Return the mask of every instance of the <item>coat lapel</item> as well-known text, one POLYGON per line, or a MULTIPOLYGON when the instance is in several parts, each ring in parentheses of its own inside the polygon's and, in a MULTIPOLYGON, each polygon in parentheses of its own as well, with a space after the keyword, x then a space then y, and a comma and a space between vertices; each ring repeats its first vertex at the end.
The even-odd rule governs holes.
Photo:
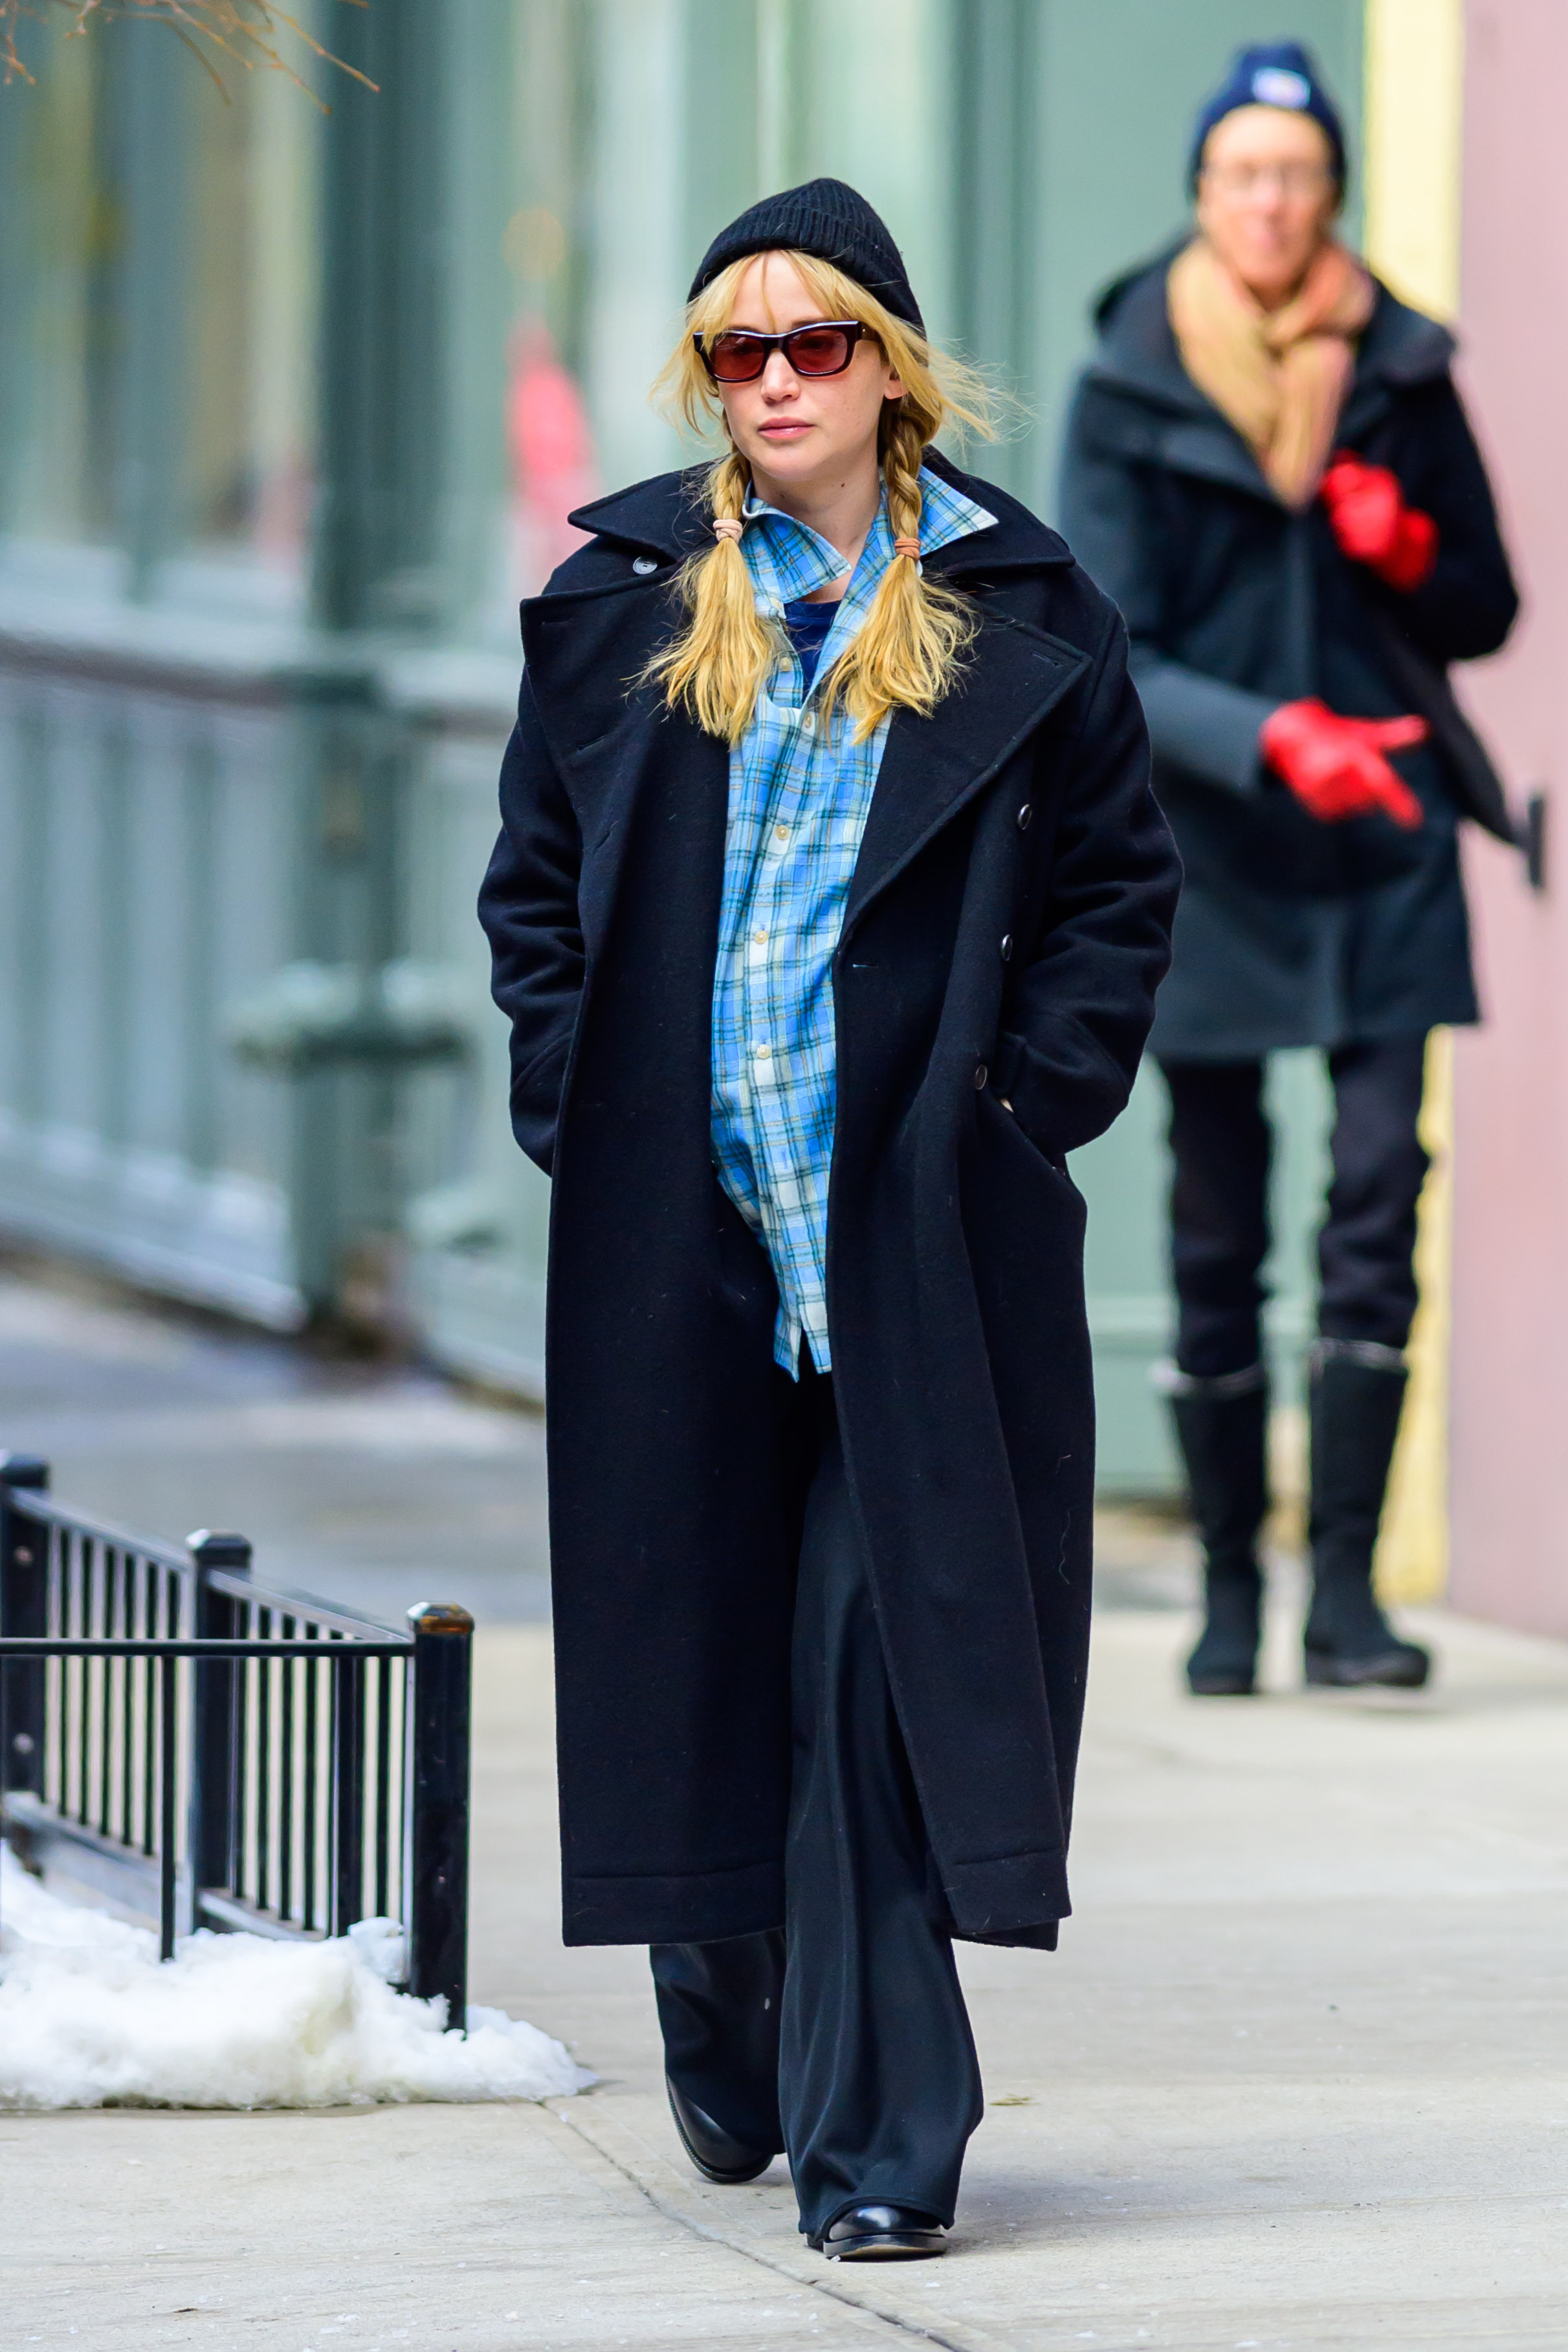
POLYGON ((525 654, 540 721, 582 836, 580 908, 585 934, 594 944, 604 939, 637 813, 653 803, 656 818, 690 830, 693 843, 716 841, 721 860, 728 772, 728 747, 666 707, 658 687, 638 682, 646 660, 678 619, 666 578, 570 596, 556 594, 531 600, 523 611, 525 654))
POLYGON ((1089 665, 1085 654, 1027 624, 989 615, 983 619, 961 684, 946 695, 928 719, 901 709, 893 719, 851 888, 845 920, 845 935, 873 898, 889 884, 922 846, 994 777, 1089 665))

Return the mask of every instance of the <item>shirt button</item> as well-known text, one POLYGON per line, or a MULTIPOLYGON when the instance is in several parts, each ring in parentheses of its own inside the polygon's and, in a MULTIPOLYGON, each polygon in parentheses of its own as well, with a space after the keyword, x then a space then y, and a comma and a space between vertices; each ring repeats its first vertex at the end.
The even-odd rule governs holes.
POLYGON ((765 1060, 770 1058, 770 1046, 765 1042, 755 1046, 754 1051, 756 1058, 759 1060, 765 1060))
POLYGON ((773 830, 774 839, 778 842, 782 843, 789 840, 789 829, 787 825, 780 824, 775 826, 773 830))
POLYGON ((1000 956, 1004 963, 1010 961, 1013 950, 1013 940, 1010 934, 1003 937, 999 948, 1000 956))
POLYGON ((1019 810, 1016 822, 1019 829, 1021 833, 1027 830, 1031 819, 1032 814, 1031 804, 1026 803, 1019 810))
POLYGON ((976 1067, 974 1077, 974 1084, 977 1091, 985 1090, 988 1078, 988 1069, 987 1065, 980 1063, 976 1067))
POLYGON ((640 557, 633 561, 632 569, 635 575, 646 577, 653 574, 659 567, 654 560, 645 557, 640 557))
POLYGON ((763 945, 767 943, 768 936, 768 930, 762 929, 754 929, 752 937, 755 944, 763 945))

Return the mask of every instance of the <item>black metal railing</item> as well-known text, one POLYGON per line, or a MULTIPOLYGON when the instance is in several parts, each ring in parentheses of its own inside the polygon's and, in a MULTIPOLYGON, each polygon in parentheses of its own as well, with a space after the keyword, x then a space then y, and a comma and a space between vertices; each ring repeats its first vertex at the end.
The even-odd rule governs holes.
POLYGON ((82 1517, 51 1498, 47 1464, 15 1453, 0 1459, 0 1817, 15 1842, 159 1922, 162 1954, 197 1926, 290 1937, 339 1935, 369 1916, 402 1921, 407 1990, 446 1997, 450 2022, 461 2026, 465 2011, 471 1617, 460 1608, 430 1604, 410 1611, 407 1634, 254 1580, 244 1538, 200 1532, 179 1550, 82 1517))

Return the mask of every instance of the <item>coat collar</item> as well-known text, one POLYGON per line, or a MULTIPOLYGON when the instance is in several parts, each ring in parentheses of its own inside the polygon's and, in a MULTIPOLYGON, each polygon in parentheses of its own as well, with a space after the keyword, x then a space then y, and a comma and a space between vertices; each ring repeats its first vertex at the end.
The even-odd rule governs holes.
MULTIPOLYGON (((1094 306, 1100 341, 1084 379, 1116 394, 1144 415, 1143 438, 1156 425, 1160 457, 1175 468, 1232 483, 1277 502, 1252 454, 1235 429, 1192 382, 1183 366, 1166 310, 1166 280, 1179 245, 1113 283, 1094 306)), ((1341 422, 1341 433, 1351 440, 1382 416, 1397 391, 1448 375, 1456 343, 1447 328, 1399 300, 1380 280, 1377 285, 1376 307, 1358 346, 1354 373, 1341 422)))
MULTIPOLYGON (((894 714, 852 886, 843 934, 903 868, 997 773, 1086 669, 1090 656, 1068 642, 986 605, 962 680, 927 719, 904 709, 894 714)), ((668 572, 606 588, 537 598, 525 604, 525 636, 542 717, 584 817, 591 801, 600 837, 624 839, 626 827, 610 821, 610 807, 640 787, 635 738, 668 727, 689 738, 682 752, 722 802, 728 766, 722 745, 659 709, 653 690, 640 687, 622 703, 619 719, 605 710, 605 681, 635 674, 669 624, 668 572), (602 625, 583 629, 585 612, 598 609, 602 625)), ((934 551, 925 568, 979 584, 1073 563, 1067 545, 1002 489, 967 476, 932 450, 925 462, 996 518, 995 523, 934 551)), ((571 520, 617 547, 677 562, 709 540, 701 494, 705 467, 653 478, 579 510, 571 520)))
MULTIPOLYGON (((778 620, 790 603, 844 576, 844 557, 818 531, 752 497, 746 503, 747 527, 740 543, 758 611, 778 620)), ((885 490, 843 596, 833 608, 831 625, 806 698, 824 696, 832 667, 862 629, 895 551, 885 490)), ((923 466, 920 541, 926 560, 949 545, 988 530, 998 519, 923 466)))
MULTIPOLYGON (((678 562, 710 543, 710 528, 702 491, 708 468, 698 467, 654 477, 573 510, 569 520, 575 527, 626 550, 678 562)), ((1070 564, 1072 559, 1063 541, 999 488, 967 475, 935 447, 925 454, 925 467, 996 519, 989 528, 956 538, 927 559, 931 568, 953 578, 1070 564)))

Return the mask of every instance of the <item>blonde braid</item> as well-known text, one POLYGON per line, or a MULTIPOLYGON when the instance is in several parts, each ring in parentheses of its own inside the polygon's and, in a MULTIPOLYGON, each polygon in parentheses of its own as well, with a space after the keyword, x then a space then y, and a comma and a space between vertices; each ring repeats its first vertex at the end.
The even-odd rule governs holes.
POLYGON ((918 541, 924 500, 918 479, 926 444, 919 425, 901 401, 893 411, 891 429, 886 432, 882 465, 887 494, 889 522, 894 538, 912 538, 918 541))
MULTIPOLYGON (((746 733, 758 697, 773 673, 783 649, 781 630, 769 627, 758 614, 751 578, 737 535, 723 535, 684 564, 677 584, 689 616, 686 629, 649 664, 645 676, 664 687, 670 708, 684 708, 704 730, 735 743, 746 733)), ((711 468, 706 488, 714 520, 741 520, 750 483, 749 467, 733 448, 711 468)))
MULTIPOLYGON (((822 698, 827 710, 841 703, 852 723, 855 741, 865 740, 893 708, 908 707, 927 717, 954 682, 962 653, 975 632, 974 607, 944 583, 923 577, 918 561, 899 553, 884 572, 862 629, 831 674, 822 698)), ((885 427, 882 466, 892 537, 918 545, 924 499, 918 479, 929 431, 906 399, 891 411, 891 424, 885 427)))

